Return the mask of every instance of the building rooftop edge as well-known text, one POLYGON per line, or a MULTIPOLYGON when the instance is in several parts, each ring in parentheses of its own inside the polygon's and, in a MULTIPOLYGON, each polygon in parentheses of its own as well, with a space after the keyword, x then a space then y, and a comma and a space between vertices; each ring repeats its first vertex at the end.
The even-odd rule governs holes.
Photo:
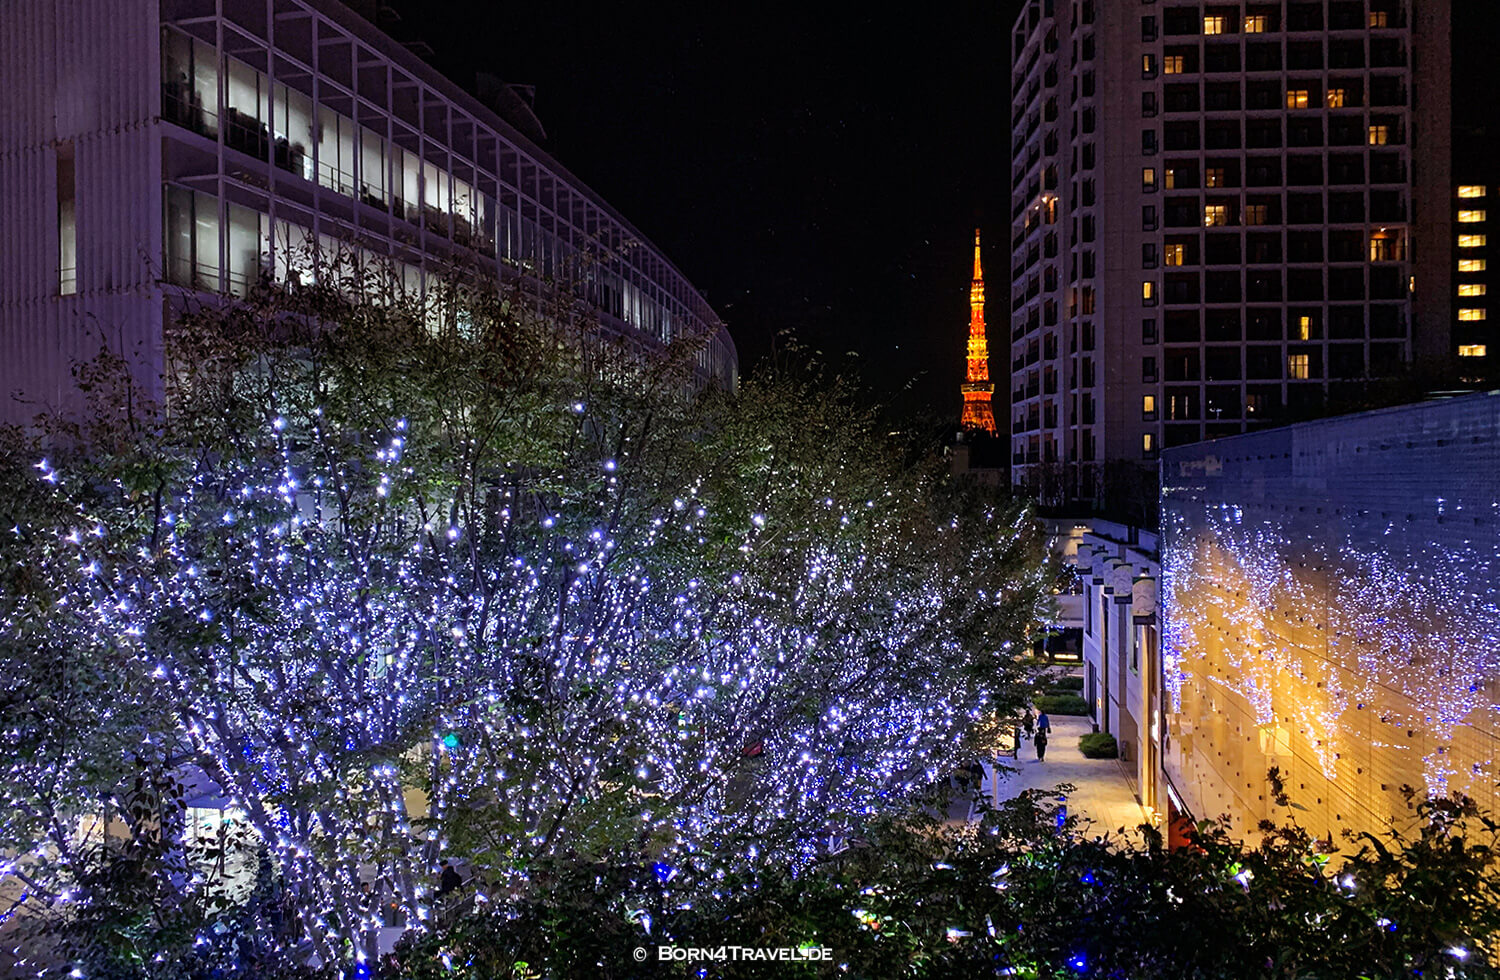
POLYGON ((568 181, 645 246, 649 248, 692 289, 712 315, 720 333, 728 343, 738 362, 738 352, 727 326, 692 278, 686 275, 666 253, 598 193, 550 154, 507 122, 470 92, 339 0, 301 0, 306 4, 346 27, 352 33, 462 106, 496 131, 511 140, 568 181))

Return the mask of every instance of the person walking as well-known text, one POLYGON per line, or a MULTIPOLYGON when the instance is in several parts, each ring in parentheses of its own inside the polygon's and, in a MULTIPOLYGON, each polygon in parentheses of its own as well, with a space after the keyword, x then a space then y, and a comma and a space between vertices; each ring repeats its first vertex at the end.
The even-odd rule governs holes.
POLYGON ((1046 730, 1038 730, 1033 740, 1038 761, 1044 761, 1046 748, 1048 743, 1048 736, 1046 730))
POLYGON ((1038 733, 1046 733, 1050 735, 1051 728, 1049 716, 1045 712, 1040 712, 1036 722, 1036 726, 1038 733))
POLYGON ((463 881, 461 876, 457 870, 451 866, 449 861, 445 859, 440 862, 441 872, 439 887, 435 896, 440 898, 456 890, 462 886, 463 881))
POLYGON ((1027 738, 1031 738, 1035 729, 1035 720, 1030 709, 1028 707, 1022 719, 1022 727, 1027 738))

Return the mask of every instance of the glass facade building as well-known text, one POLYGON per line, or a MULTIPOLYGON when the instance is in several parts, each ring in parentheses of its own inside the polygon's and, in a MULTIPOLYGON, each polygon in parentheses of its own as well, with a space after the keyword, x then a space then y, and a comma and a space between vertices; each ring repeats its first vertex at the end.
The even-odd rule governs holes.
POLYGON ((309 277, 308 252, 369 254, 391 263, 409 289, 420 290, 434 268, 453 261, 518 284, 540 306, 551 293, 566 294, 591 312, 598 332, 645 353, 681 336, 705 336, 698 374, 734 385, 738 368, 733 340, 706 301, 668 259, 595 193, 490 109, 335 0, 16 0, 0 10, 0 84, 28 95, 0 120, 0 179, 15 191, 0 208, 0 244, 25 252, 0 269, 0 378, 7 392, 5 417, 14 420, 69 402, 70 364, 110 342, 149 378, 159 362, 161 323, 175 291, 241 296, 266 275, 285 282, 309 277))

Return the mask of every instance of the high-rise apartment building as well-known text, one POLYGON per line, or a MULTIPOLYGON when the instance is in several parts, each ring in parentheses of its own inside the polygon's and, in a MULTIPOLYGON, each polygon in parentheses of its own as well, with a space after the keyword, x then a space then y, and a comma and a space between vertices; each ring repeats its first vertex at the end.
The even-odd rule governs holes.
POLYGON ((1013 31, 1011 414, 1013 481, 1053 503, 1103 504, 1154 521, 1156 460, 1160 449, 1285 423, 1366 402, 1370 379, 1445 377, 1451 371, 1454 286, 1448 0, 1279 0, 1204 4, 1172 0, 1029 0, 1013 31))

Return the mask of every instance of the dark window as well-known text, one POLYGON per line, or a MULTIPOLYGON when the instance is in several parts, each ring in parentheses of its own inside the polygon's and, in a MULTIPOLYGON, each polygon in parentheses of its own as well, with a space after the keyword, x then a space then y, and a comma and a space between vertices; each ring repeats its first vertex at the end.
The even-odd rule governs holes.
POLYGON ((1209 303, 1239 303, 1242 299, 1240 271, 1211 271, 1206 274, 1204 300, 1209 303))
POLYGON ((1329 347, 1329 377, 1347 379, 1359 378, 1365 375, 1364 347, 1360 344, 1334 344, 1329 347))
MULTIPOLYGON (((1168 122, 1165 127, 1164 141, 1167 151, 1197 150, 1200 144, 1199 122, 1195 120, 1168 122)), ((1146 132, 1143 132, 1143 152, 1155 153, 1155 132, 1148 131, 1151 136, 1151 149, 1145 150, 1146 132)))
POLYGON ((1205 327, 1206 339, 1210 342, 1232 342, 1237 343, 1242 340, 1242 328, 1240 311, 1236 309, 1211 309, 1205 313, 1205 327))
MULTIPOLYGON (((1268 43, 1246 43, 1246 69, 1251 72, 1272 71, 1280 71, 1282 67, 1282 53, 1280 44, 1274 42, 1268 43)), ((1257 108, 1252 102, 1251 108, 1257 108)), ((1264 109, 1270 106, 1259 106, 1264 109)))
POLYGON ((1323 163, 1321 156, 1303 156, 1290 156, 1287 161, 1287 171, 1286 184, 1294 186, 1318 186, 1324 184, 1323 163))
MULTIPOLYGON (((1252 309, 1247 312, 1246 323, 1246 339, 1250 341, 1280 341, 1282 337, 1282 312, 1278 309, 1252 309)), ((1279 376, 1279 366, 1277 372, 1274 376, 1279 376)))
POLYGON ((1293 2, 1288 4, 1287 11, 1287 28, 1288 32, 1319 31, 1323 29, 1323 8, 1320 2, 1293 2))
POLYGON ((1205 241, 1205 263, 1212 266, 1225 265, 1239 265, 1241 261, 1241 251, 1240 236, 1236 234, 1208 234, 1205 241))
POLYGON ((1173 273, 1167 275, 1165 285, 1166 304, 1177 305, 1197 304, 1200 300, 1200 284, 1198 272, 1190 273, 1173 273))
POLYGON ((1253 157, 1246 161, 1247 172, 1246 185, 1252 187, 1278 186, 1282 185, 1281 160, 1276 158, 1253 157))
POLYGON ((1252 269, 1246 271, 1246 287, 1247 299, 1251 302, 1279 302, 1282 298, 1282 288, 1280 270, 1268 270, 1252 269))
POLYGON ((1238 82, 1220 83, 1207 83, 1204 94, 1204 108, 1210 111, 1236 111, 1240 109, 1241 97, 1240 86, 1238 82))
POLYGON ((1246 235, 1246 262, 1252 264, 1279 263, 1282 258, 1281 235, 1275 232, 1265 233, 1253 232, 1246 235))
POLYGON ((1289 261, 1296 263, 1321 262, 1323 258, 1323 233, 1319 231, 1290 231, 1287 236, 1287 253, 1289 261))
POLYGON ((1364 234, 1359 231, 1330 230, 1328 234, 1328 260, 1332 262, 1364 262, 1364 234))
POLYGON ((1336 301, 1356 301, 1364 299, 1364 274, 1361 268, 1334 268, 1329 270, 1329 299, 1336 301))
POLYGON ((1268 347, 1251 345, 1246 348, 1245 361, 1247 379, 1275 379, 1282 377, 1281 350, 1279 346, 1268 347))
POLYGON ((1163 90, 1163 104, 1166 112, 1195 112, 1199 110, 1199 86, 1195 83, 1166 84, 1163 90))
POLYGON ((1328 220, 1333 223, 1360 223, 1364 221, 1365 204, 1363 192, 1333 192, 1328 195, 1328 220))
POLYGON ((1323 47, 1321 41, 1288 42, 1286 67, 1288 71, 1319 70, 1323 69, 1323 47))
POLYGON ((1321 269, 1294 269, 1287 272, 1287 300, 1295 302, 1318 302, 1324 300, 1323 275, 1321 269))
MULTIPOLYGON (((1205 355, 1205 372, 1207 381, 1237 381, 1241 379, 1241 350, 1237 347, 1230 348, 1209 348, 1205 355)), ((1211 413, 1213 405, 1211 401, 1210 406, 1211 413)))
POLYGON ((1195 349, 1169 349, 1165 356, 1165 380, 1169 382, 1176 381, 1196 381, 1200 379, 1200 368, 1199 351, 1195 349))
POLYGON ((1321 194, 1288 194, 1287 201, 1287 223, 1292 225, 1305 224, 1318 224, 1323 222, 1322 198, 1321 194))
POLYGON ((1237 72, 1241 70, 1240 48, 1237 42, 1229 44, 1206 44, 1204 51, 1204 67, 1206 73, 1218 73, 1237 72))
POLYGON ((1169 344, 1196 344, 1202 341, 1199 310, 1169 310, 1165 315, 1163 341, 1169 344))
POLYGON ((1247 148, 1279 148, 1282 144, 1280 120, 1272 119, 1253 119, 1246 122, 1246 138, 1245 142, 1247 148))
POLYGON ((1237 149, 1240 145, 1240 126, 1237 120, 1209 120, 1205 128, 1205 144, 1208 149, 1237 149))

